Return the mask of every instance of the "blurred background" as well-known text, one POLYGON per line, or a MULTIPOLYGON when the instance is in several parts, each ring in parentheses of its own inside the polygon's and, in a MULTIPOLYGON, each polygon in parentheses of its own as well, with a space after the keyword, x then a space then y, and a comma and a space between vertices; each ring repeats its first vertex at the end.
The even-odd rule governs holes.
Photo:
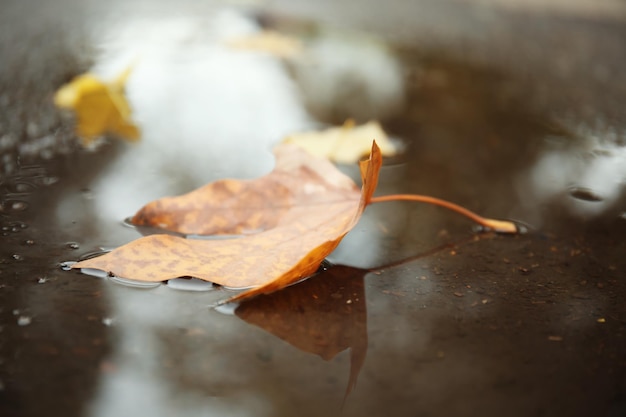
MULTIPOLYGON (((626 414, 626 330, 624 236, 626 229, 626 3, 619 0, 478 0, 158 1, 0 0, 0 415, 118 416, 144 414, 156 416, 277 415, 617 416, 626 414), (329 259, 338 264, 305 283, 242 307, 219 311, 207 307, 225 295, 207 284, 194 293, 162 285, 139 289, 123 283, 60 270, 60 263, 92 256, 137 238, 139 233, 123 221, 151 199, 186 192, 218 177, 253 178, 273 169, 272 147, 291 133, 340 126, 349 118, 360 124, 376 119, 402 152, 385 160, 378 193, 422 193, 452 200, 488 217, 517 219, 528 233, 513 237, 477 235, 466 220, 434 208, 396 203, 369 207, 361 222, 329 259), (55 93, 86 72, 110 90, 120 78, 123 104, 107 102, 110 109, 130 108, 124 129, 101 129, 87 136, 79 131, 80 111, 55 106, 55 93), (281 34, 277 46, 234 47, 237 42, 268 32, 281 34), (344 393, 356 377, 358 383, 344 403, 344 393), (410 257, 414 260, 393 267, 377 268, 410 257)), ((354 165, 338 164, 345 173, 359 179, 354 165)))

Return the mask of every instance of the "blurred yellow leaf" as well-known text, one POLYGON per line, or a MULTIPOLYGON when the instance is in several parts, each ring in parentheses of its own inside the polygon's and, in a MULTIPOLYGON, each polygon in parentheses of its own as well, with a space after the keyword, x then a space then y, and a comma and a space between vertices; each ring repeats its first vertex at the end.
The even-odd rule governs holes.
POLYGON ((67 84, 61 87, 55 94, 54 101, 58 107, 73 110, 77 117, 76 132, 81 138, 83 146, 87 146, 96 138, 105 133, 115 134, 125 139, 133 141, 140 137, 139 129, 131 121, 131 110, 124 94, 125 83, 130 73, 130 68, 121 74, 117 79, 107 83, 88 73, 80 75, 67 84))
POLYGON ((375 138, 383 156, 392 156, 398 153, 398 146, 390 140, 377 121, 371 121, 357 127, 352 120, 348 120, 342 127, 335 127, 321 131, 303 132, 290 135, 283 140, 284 143, 293 143, 304 149, 311 154, 320 157, 326 158, 338 163, 350 164, 358 161, 363 157, 369 155, 372 141, 375 138))
POLYGON ((293 57, 301 52, 302 48, 302 44, 298 39, 284 35, 274 31, 267 30, 248 36, 235 38, 228 40, 227 45, 236 49, 259 51, 265 52, 283 58, 293 57))

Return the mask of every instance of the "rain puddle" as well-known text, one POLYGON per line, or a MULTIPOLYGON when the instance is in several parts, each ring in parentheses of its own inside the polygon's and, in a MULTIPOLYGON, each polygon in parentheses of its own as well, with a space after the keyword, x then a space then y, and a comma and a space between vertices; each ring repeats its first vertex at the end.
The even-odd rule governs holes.
MULTIPOLYGON (((271 15, 258 19, 231 10, 210 20, 182 15, 130 15, 92 33, 94 40, 106 40, 93 63, 93 72, 112 78, 143 50, 126 91, 143 138, 137 143, 106 141, 99 146, 32 160, 34 165, 19 164, 0 184, 1 269, 0 283, 0 415, 166 416, 227 415, 361 416, 366 415, 618 415, 625 407, 623 353, 626 349, 624 261, 626 125, 597 123, 593 117, 573 121, 561 114, 560 90, 543 89, 550 75, 540 72, 529 78, 493 59, 492 65, 451 50, 415 45, 389 45, 369 34, 328 30, 309 22, 271 15), (343 124, 348 116, 361 123, 378 118, 387 133, 405 146, 402 154, 385 160, 376 195, 399 193, 427 194, 453 201, 489 217, 517 221, 523 233, 513 236, 484 233, 466 219, 436 207, 407 202, 374 203, 313 277, 274 293, 237 304, 215 305, 236 292, 189 276, 162 282, 142 282, 96 270, 71 270, 73 262, 93 258, 155 230, 132 227, 125 219, 153 198, 184 193, 220 177, 252 178, 267 172, 274 164, 268 149, 275 139, 291 132, 343 124), (257 31, 259 21, 306 40, 311 54, 288 61, 264 54, 234 52, 219 46, 223 37, 257 31)), ((354 179, 359 175, 355 166, 340 167, 354 179)), ((590 86, 590 101, 602 100, 590 86)))

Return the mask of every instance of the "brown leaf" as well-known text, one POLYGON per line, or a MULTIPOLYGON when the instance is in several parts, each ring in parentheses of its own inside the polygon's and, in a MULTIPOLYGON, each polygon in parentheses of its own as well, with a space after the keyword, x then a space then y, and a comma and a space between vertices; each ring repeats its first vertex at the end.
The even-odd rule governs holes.
POLYGON ((72 268, 91 268, 103 270, 121 277, 144 281, 160 281, 183 276, 192 276, 229 287, 253 288, 234 297, 231 301, 277 290, 311 275, 316 271, 320 263, 339 243, 343 237, 357 222, 373 195, 382 161, 379 148, 373 143, 370 159, 361 163, 363 186, 360 196, 353 183, 326 160, 318 159, 291 145, 280 145, 276 151, 277 165, 273 172, 256 180, 244 181, 228 180, 218 181, 181 197, 159 200, 144 207, 132 220, 139 224, 153 225, 188 234, 231 234, 262 230, 258 233, 230 240, 209 240, 187 239, 166 235, 154 235, 138 239, 103 256, 76 263, 72 268))
POLYGON ((314 216, 322 210, 317 210, 327 204, 337 203, 349 205, 360 200, 360 193, 353 181, 339 171, 328 160, 315 158, 293 145, 280 145, 275 148, 276 166, 270 174, 254 180, 220 180, 206 185, 185 195, 159 199, 148 204, 138 211, 132 219, 132 224, 144 226, 153 226, 185 234, 209 235, 224 234, 250 234, 273 228, 281 224, 292 224, 300 218, 314 216))

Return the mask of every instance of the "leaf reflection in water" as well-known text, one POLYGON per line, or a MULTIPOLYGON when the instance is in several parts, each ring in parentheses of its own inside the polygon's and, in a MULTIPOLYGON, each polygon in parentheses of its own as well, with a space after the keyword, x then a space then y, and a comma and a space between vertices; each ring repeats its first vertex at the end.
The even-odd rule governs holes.
POLYGON ((367 315, 364 284, 364 276, 370 271, 343 266, 334 266, 314 278, 274 293, 257 297, 243 303, 236 309, 235 314, 246 322, 257 326, 303 351, 315 354, 328 361, 344 350, 350 348, 350 374, 345 396, 346 398, 354 387, 359 373, 365 361, 368 341, 367 332, 367 315))

